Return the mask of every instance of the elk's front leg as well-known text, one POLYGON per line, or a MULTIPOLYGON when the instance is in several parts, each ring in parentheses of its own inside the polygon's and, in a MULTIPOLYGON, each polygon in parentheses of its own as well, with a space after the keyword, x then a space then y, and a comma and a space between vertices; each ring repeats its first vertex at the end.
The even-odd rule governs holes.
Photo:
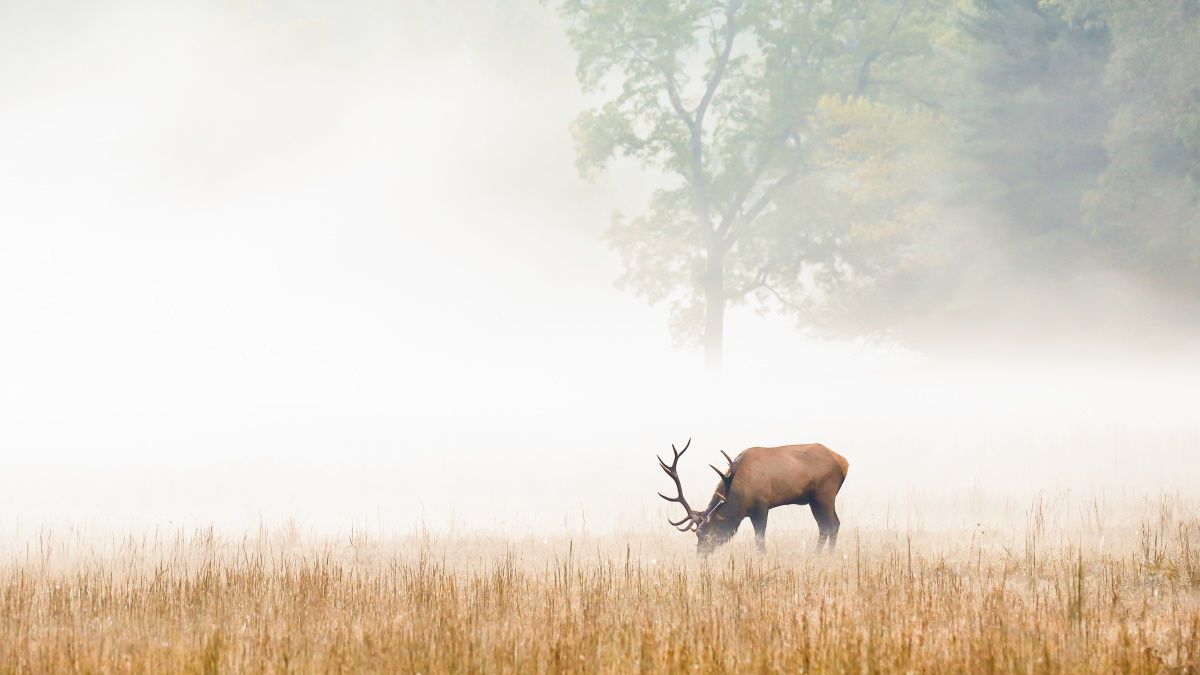
POLYGON ((751 512, 750 517, 755 533, 757 548, 760 553, 765 553, 765 536, 768 516, 768 512, 765 508, 751 512))

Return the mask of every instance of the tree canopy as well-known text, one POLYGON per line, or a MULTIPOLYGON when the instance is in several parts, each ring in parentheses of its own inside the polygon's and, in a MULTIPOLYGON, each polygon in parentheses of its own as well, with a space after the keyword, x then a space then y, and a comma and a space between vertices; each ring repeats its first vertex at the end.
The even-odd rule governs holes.
POLYGON ((903 71, 905 62, 928 51, 926 6, 916 2, 799 3, 765 0, 630 2, 618 0, 572 0, 561 5, 571 42, 579 53, 578 78, 586 90, 606 94, 604 103, 582 113, 574 125, 580 168, 586 174, 603 168, 615 156, 631 157, 669 177, 668 184, 653 195, 645 213, 631 217, 616 216, 607 236, 625 262, 621 283, 650 300, 671 303, 673 328, 678 339, 703 343, 709 364, 719 363, 725 307, 752 298, 798 312, 808 312, 824 291, 845 282, 855 267, 850 255, 858 245, 890 235, 882 221, 863 222, 857 234, 836 213, 848 207, 834 192, 818 188, 832 184, 839 143, 852 144, 843 123, 854 117, 890 122, 889 114, 864 103, 917 100, 903 71))
POLYGON ((564 0, 559 7, 578 58, 578 80, 601 101, 574 122, 580 171, 591 176, 617 157, 631 158, 661 178, 643 213, 615 216, 606 236, 625 264, 618 283, 650 301, 669 304, 673 333, 680 342, 703 344, 709 365, 720 363, 725 308, 742 303, 792 315, 803 328, 852 334, 901 334, 914 319, 968 307, 962 318, 979 311, 957 295, 983 240, 968 241, 960 232, 987 221, 1010 258, 1049 276, 1072 274, 1096 260, 1108 260, 1167 285, 1197 288, 1199 273, 1200 81, 1200 10, 1192 0, 1129 4, 1113 0, 850 0, 835 3, 773 0, 564 0))

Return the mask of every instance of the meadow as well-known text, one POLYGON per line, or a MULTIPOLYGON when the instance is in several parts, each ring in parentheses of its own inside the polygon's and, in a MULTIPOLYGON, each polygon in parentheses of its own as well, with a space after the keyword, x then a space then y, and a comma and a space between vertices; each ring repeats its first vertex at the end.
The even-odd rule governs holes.
POLYGON ((1183 496, 1130 496, 1122 501, 1039 495, 1028 501, 988 510, 965 498, 945 504, 965 526, 846 519, 837 551, 829 556, 810 553, 815 528, 803 513, 770 529, 766 556, 754 553, 747 525, 732 544, 707 559, 697 560, 688 535, 676 535, 649 517, 643 526, 599 533, 519 534, 413 531, 395 535, 358 529, 337 537, 316 535, 290 524, 235 535, 212 528, 104 535, 79 529, 45 529, 8 539, 0 561, 0 672, 187 672, 622 673, 645 672, 1200 673, 1200 510, 1183 496))

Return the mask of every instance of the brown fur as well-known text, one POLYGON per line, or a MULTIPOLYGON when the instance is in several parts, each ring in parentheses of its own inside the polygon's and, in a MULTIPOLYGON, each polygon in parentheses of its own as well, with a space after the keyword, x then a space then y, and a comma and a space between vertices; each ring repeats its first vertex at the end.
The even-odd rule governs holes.
POLYGON ((808 505, 819 527, 819 535, 816 548, 820 552, 828 541, 830 551, 835 547, 840 521, 835 510, 835 499, 848 473, 849 463, 845 458, 820 444, 803 444, 775 447, 752 447, 740 453, 732 463, 731 469, 717 486, 709 505, 696 520, 697 550, 704 554, 729 540, 745 518, 750 518, 755 530, 758 548, 764 550, 768 512, 773 508, 786 505, 808 505))

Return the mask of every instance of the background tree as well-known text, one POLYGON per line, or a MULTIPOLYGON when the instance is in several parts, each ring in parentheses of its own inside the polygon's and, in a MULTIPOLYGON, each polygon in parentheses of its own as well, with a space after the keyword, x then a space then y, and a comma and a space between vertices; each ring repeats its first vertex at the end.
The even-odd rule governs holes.
POLYGON ((1025 271, 1062 273, 1064 266, 1075 267, 1089 249, 1090 233, 1083 223, 1081 200, 1106 166, 1104 135, 1110 114, 1103 79, 1110 46, 1108 30, 1101 24, 1069 21, 1062 7, 1035 0, 975 0, 960 20, 965 34, 963 88, 948 105, 963 129, 964 179, 961 196, 979 206, 1003 233, 1025 271))
MULTIPOLYGON (((809 318, 836 304, 832 299, 845 287, 861 292, 900 247, 879 218, 855 224, 834 186, 854 175, 834 159, 848 128, 836 120, 860 101, 919 107, 923 89, 906 74, 905 63, 929 52, 929 28, 938 8, 913 0, 852 0, 834 3, 769 0, 655 0, 569 0, 561 5, 571 43, 579 53, 578 77, 585 90, 606 95, 604 103, 583 113, 574 124, 580 169, 586 175, 603 168, 614 156, 627 156, 668 176, 668 185, 652 194, 646 213, 630 218, 616 216, 606 236, 625 262, 619 283, 653 302, 670 302, 673 333, 680 342, 701 342, 709 367, 720 364, 726 307, 753 297, 766 309, 784 308, 809 318)), ((877 108, 868 118, 886 119, 877 108)))
POLYGON ((1113 47, 1104 75, 1115 108, 1103 140, 1109 161, 1084 202, 1088 221, 1109 255, 1109 262, 1177 295, 1196 300, 1200 294, 1200 4, 1192 0, 1163 0, 1150 3, 1129 3, 1112 0, 1093 0, 1070 3, 1076 24, 1101 26, 1112 33, 1113 47))
MULTIPOLYGON (((1042 325, 1062 312, 1063 301, 1074 293, 1073 279, 1094 262, 1096 248, 1090 227, 1084 222, 1081 201, 1105 167, 1104 132, 1109 115, 1103 77, 1109 46, 1105 27, 1071 21, 1062 7, 1035 0, 967 0, 945 14, 945 24, 934 27, 935 53, 912 64, 908 89, 918 93, 936 117, 921 124, 914 117, 892 134, 855 132, 865 153, 879 155, 874 161, 894 167, 890 173, 925 178, 925 190, 916 192, 910 187, 914 239, 902 261, 881 270, 889 273, 842 310, 848 317, 886 329, 909 345, 924 349, 1007 334, 1006 326, 1035 321, 1042 325)), ((876 180, 863 191, 894 207, 896 199, 876 180)))

